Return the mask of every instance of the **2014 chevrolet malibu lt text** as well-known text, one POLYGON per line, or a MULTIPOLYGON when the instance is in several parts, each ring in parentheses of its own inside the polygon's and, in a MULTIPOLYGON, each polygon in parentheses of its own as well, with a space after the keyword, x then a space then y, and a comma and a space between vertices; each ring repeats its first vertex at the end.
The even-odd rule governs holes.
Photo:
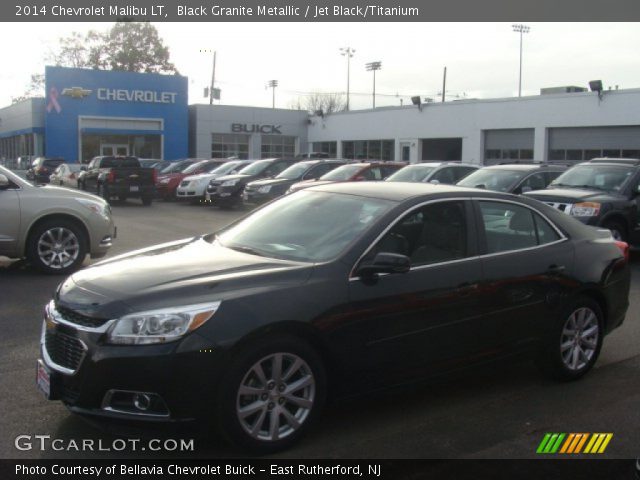
POLYGON ((440 185, 360 182, 312 187, 274 201, 219 232, 136 251, 98 263, 65 279, 46 308, 37 381, 49 398, 62 400, 73 413, 104 418, 178 422, 199 419, 212 420, 233 442, 262 453, 285 448, 300 437, 317 418, 328 395, 336 396, 409 382, 521 352, 530 352, 544 370, 558 379, 575 380, 590 370, 596 361, 605 336, 623 322, 628 305, 630 275, 627 245, 538 201, 495 192, 440 185))

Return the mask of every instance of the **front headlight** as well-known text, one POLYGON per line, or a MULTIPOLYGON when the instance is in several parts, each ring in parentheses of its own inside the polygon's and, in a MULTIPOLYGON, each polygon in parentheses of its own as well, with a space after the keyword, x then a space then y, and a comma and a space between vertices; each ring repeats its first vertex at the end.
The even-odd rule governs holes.
POLYGON ((110 219, 111 215, 111 210, 109 204, 105 202, 95 201, 87 199, 81 198, 75 198, 79 203, 93 212, 101 216, 106 219, 110 219))
POLYGON ((228 187, 235 186, 238 182, 237 178, 236 180, 230 180, 226 181, 221 184, 222 187, 228 187))
POLYGON ((570 213, 572 216, 583 217, 589 217, 598 216, 600 211, 601 204, 593 202, 583 202, 574 204, 572 208, 570 213))
POLYGON ((266 185, 268 186, 263 186, 258 189, 258 192, 261 193, 269 193, 271 189, 271 185, 266 185))
POLYGON ((110 329, 108 333, 108 342, 114 344, 138 345, 164 343, 177 340, 186 334, 198 328, 210 319, 218 309, 221 302, 210 303, 168 308, 131 314, 121 317, 110 329))

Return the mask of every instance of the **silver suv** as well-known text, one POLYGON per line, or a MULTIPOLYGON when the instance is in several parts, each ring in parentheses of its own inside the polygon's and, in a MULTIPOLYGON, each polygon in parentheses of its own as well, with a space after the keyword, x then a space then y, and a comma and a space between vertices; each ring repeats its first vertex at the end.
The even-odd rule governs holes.
POLYGON ((84 192, 53 186, 35 186, 0 165, 0 255, 15 258, 26 258, 36 267, 46 273, 66 274, 80 267, 87 253, 93 258, 99 258, 105 255, 111 246, 116 233, 109 204, 99 197, 84 192))

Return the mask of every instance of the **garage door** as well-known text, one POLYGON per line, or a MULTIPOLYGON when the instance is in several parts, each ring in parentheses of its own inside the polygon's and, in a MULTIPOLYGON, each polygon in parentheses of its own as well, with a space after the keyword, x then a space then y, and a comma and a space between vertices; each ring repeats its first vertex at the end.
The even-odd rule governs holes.
POLYGON ((485 145, 484 163, 488 165, 518 160, 529 161, 533 161, 534 135, 534 129, 496 129, 496 130, 484 130, 484 147, 485 145))
POLYGON ((557 128, 549 130, 549 161, 580 161, 603 156, 610 157, 640 158, 640 126, 623 126, 619 127, 596 127, 574 128, 557 128))

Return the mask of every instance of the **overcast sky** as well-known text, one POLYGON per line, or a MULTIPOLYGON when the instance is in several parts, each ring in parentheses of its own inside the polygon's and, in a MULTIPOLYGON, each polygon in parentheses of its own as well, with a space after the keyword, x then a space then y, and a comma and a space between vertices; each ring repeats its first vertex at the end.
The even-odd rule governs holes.
MULTIPOLYGON (((351 61, 351 109, 371 108, 372 74, 364 69, 367 62, 382 61, 382 70, 376 74, 377 106, 396 105, 414 95, 435 97, 442 88, 443 67, 447 66, 447 97, 493 98, 517 95, 518 81, 519 34, 512 32, 511 23, 212 23, 161 23, 155 24, 171 53, 171 59, 182 74, 189 77, 190 103, 207 102, 202 97, 203 88, 210 82, 212 57, 199 49, 217 49, 216 86, 222 89, 221 104, 271 107, 271 90, 264 87, 270 79, 277 79, 276 107, 288 108, 307 92, 346 92, 347 74, 346 58, 340 55, 339 47, 352 46, 356 51, 351 61)), ((567 85, 588 86, 588 80, 602 79, 605 87, 640 88, 640 28, 638 23, 528 23, 532 30, 524 36, 523 71, 523 95, 538 95, 540 88, 567 85)), ((11 97, 23 94, 31 73, 43 72, 45 53, 56 46, 58 38, 73 31, 107 30, 112 24, 64 23, 3 23, 2 28, 5 45, 1 55, 3 67, 0 71, 0 107, 9 104, 11 97)))

